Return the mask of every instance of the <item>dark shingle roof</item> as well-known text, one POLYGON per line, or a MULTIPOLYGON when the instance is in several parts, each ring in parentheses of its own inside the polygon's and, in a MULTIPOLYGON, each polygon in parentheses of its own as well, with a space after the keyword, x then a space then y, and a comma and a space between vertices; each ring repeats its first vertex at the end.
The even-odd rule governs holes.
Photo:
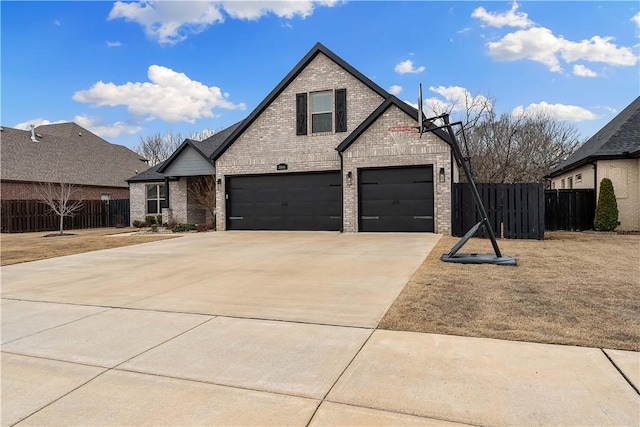
POLYGON ((601 159, 631 158, 640 156, 640 97, 637 97, 634 101, 599 131, 589 139, 569 157, 558 165, 548 176, 552 177, 591 161, 601 159))
POLYGON ((129 183, 136 182, 147 182, 164 181, 164 174, 157 172, 159 168, 166 164, 167 161, 164 161, 147 169, 147 170, 132 177, 127 180, 129 183))
POLYGON ((3 127, 0 133, 1 151, 1 180, 36 182, 58 182, 63 181, 71 184, 116 187, 127 187, 127 178, 148 168, 146 161, 139 155, 126 147, 112 144, 74 123, 64 123, 61 124, 41 126, 36 129, 38 142, 32 142, 30 131, 3 127))

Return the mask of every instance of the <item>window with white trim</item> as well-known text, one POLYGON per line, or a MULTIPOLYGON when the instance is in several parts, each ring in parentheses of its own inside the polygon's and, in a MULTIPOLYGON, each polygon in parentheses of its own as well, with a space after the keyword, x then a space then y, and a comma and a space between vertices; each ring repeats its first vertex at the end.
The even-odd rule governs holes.
POLYGON ((581 182, 582 180, 582 174, 580 173, 581 174, 576 174, 575 177, 575 182, 578 183, 576 182, 581 182))
POLYGON ((164 184, 146 184, 146 214, 161 214, 163 207, 167 207, 165 203, 165 188, 164 184))
POLYGON ((319 92, 311 93, 311 127, 312 133, 331 132, 333 131, 333 91, 325 91, 319 92))

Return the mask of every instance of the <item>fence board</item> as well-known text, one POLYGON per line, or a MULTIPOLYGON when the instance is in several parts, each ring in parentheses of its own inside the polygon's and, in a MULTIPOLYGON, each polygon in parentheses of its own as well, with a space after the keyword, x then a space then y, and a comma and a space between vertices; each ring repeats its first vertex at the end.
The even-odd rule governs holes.
MULTIPOLYGON (((47 205, 36 200, 3 200, 0 204, 0 223, 2 233, 50 231, 59 229, 59 217, 52 213, 47 205)), ((121 225, 127 226, 129 222, 129 210, 130 204, 129 199, 103 201, 99 200, 83 201, 83 208, 72 217, 64 217, 64 230, 90 228, 113 227, 121 225)))
POLYGON ((545 227, 549 230, 580 231, 592 229, 596 205, 596 197, 594 189, 565 189, 563 190, 547 190, 544 192, 545 208, 545 227))
MULTIPOLYGON (((477 185, 480 196, 487 211, 488 219, 497 237, 520 239, 537 239, 542 240, 544 236, 544 193, 541 185, 536 183, 510 184, 482 183, 477 185)), ((452 226, 452 234, 459 237, 482 219, 477 210, 468 183, 454 184, 452 226)), ((477 236, 485 238, 489 235, 483 227, 478 231, 477 236)))

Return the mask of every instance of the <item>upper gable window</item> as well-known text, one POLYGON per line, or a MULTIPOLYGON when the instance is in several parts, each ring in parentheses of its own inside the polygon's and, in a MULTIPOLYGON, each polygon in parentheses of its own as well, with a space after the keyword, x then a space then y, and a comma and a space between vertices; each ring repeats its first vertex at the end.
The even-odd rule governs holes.
POLYGON ((311 121, 310 129, 312 134, 317 133, 347 132, 347 103, 346 88, 340 89, 307 93, 300 93, 296 94, 296 135, 307 135, 309 128, 308 122, 311 121))
POLYGON ((333 91, 325 91, 323 92, 311 93, 311 125, 312 133, 329 132, 333 131, 332 125, 333 121, 333 91))

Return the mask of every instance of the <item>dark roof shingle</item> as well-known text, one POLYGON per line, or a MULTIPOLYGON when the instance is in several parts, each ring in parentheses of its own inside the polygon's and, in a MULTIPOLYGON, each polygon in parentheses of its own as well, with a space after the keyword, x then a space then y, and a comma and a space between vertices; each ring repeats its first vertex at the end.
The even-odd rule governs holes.
POLYGON ((65 123, 61 124, 41 126, 36 129, 38 143, 31 141, 31 131, 3 127, 0 133, 1 151, 1 180, 37 182, 66 182, 71 184, 116 187, 128 187, 127 178, 139 172, 148 169, 148 165, 142 157, 128 148, 110 143, 74 123, 65 123))
POLYGON ((571 155, 557 166, 548 176, 552 177, 592 160, 602 159, 640 157, 640 97, 637 98, 571 155))

